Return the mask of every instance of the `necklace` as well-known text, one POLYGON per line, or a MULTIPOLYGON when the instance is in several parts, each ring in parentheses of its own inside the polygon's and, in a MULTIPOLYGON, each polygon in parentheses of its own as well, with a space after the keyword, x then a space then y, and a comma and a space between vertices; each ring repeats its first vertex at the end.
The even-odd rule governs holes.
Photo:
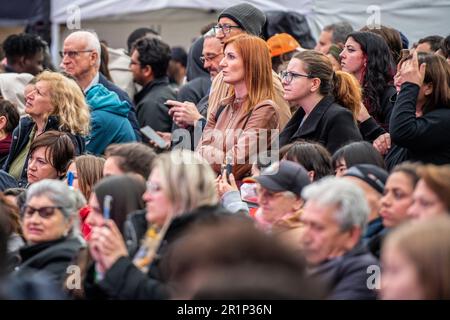
POLYGON ((246 97, 246 96, 242 97, 235 97, 233 103, 235 105, 240 105, 245 101, 246 97))

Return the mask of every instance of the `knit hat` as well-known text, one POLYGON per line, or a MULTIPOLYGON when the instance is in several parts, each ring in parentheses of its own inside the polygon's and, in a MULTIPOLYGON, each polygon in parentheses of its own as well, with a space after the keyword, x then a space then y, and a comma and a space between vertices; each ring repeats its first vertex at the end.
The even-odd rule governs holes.
POLYGON ((385 185, 388 177, 388 173, 383 169, 377 166, 370 164, 359 164, 353 166, 347 170, 344 176, 350 176, 358 178, 370 185, 374 189, 378 192, 383 194, 385 185))
POLYGON ((300 46, 300 45, 297 40, 290 35, 286 33, 279 33, 281 34, 276 34, 268 39, 267 42, 272 57, 280 56, 280 55, 297 50, 300 46))
POLYGON ((223 17, 227 17, 235 22, 244 30, 248 33, 258 36, 262 33, 262 29, 266 21, 266 16, 262 11, 255 7, 251 5, 246 3, 242 3, 234 6, 229 7, 223 10, 218 16, 218 20, 223 17))

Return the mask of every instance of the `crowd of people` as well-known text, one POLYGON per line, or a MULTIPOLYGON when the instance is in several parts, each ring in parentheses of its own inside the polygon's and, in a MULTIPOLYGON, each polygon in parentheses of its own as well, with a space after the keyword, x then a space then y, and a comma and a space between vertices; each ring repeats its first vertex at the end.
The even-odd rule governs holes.
POLYGON ((261 36, 267 15, 254 6, 244 3, 223 9, 213 24, 206 26, 187 52, 181 47, 170 47, 156 31, 142 27, 130 33, 126 49, 111 49, 93 31, 79 30, 70 33, 63 42, 59 69, 49 63, 47 44, 34 34, 12 34, 3 43, 0 83, 0 299, 251 299, 450 299, 450 36, 430 35, 411 45, 402 31, 389 27, 354 29, 347 21, 324 26, 315 48, 306 48, 289 33, 276 34, 265 40, 261 36))

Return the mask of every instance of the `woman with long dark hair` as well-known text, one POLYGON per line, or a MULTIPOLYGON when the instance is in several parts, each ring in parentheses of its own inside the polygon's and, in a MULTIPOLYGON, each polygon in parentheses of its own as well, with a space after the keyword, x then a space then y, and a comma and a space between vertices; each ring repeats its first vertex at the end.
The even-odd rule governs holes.
POLYGON ((391 97, 397 94, 393 85, 393 77, 395 73, 395 64, 389 48, 385 40, 379 35, 369 32, 354 32, 348 35, 343 51, 340 53, 342 70, 353 74, 358 80, 361 86, 363 93, 363 103, 368 112, 367 117, 357 119, 362 122, 368 120, 371 116, 376 122, 370 121, 365 123, 366 129, 360 131, 369 132, 363 137, 367 140, 373 140, 386 131, 389 131, 389 122, 392 111, 392 106, 391 97))

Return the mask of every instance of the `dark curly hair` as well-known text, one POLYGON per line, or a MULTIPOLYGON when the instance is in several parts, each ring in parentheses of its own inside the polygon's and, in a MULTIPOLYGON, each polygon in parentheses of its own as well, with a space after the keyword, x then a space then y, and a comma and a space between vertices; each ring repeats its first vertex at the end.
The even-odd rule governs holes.
POLYGON ((10 63, 16 61, 19 57, 23 57, 30 58, 40 52, 45 52, 48 44, 37 35, 29 34, 21 33, 23 34, 15 34, 11 35, 4 41, 3 46, 3 50, 6 57, 10 63))
POLYGON ((160 40, 156 38, 141 38, 134 43, 133 50, 138 50, 139 56, 139 61, 142 67, 149 65, 152 69, 155 78, 161 77, 167 74, 168 65, 171 58, 171 50, 169 45, 160 40))
POLYGON ((349 34, 347 38, 353 38, 360 46, 367 59, 367 65, 364 71, 362 84, 364 105, 366 106, 369 112, 377 122, 382 123, 382 116, 380 100, 387 86, 393 83, 393 77, 396 72, 396 69, 391 52, 385 40, 379 35, 369 32, 362 32, 358 31, 349 34))

